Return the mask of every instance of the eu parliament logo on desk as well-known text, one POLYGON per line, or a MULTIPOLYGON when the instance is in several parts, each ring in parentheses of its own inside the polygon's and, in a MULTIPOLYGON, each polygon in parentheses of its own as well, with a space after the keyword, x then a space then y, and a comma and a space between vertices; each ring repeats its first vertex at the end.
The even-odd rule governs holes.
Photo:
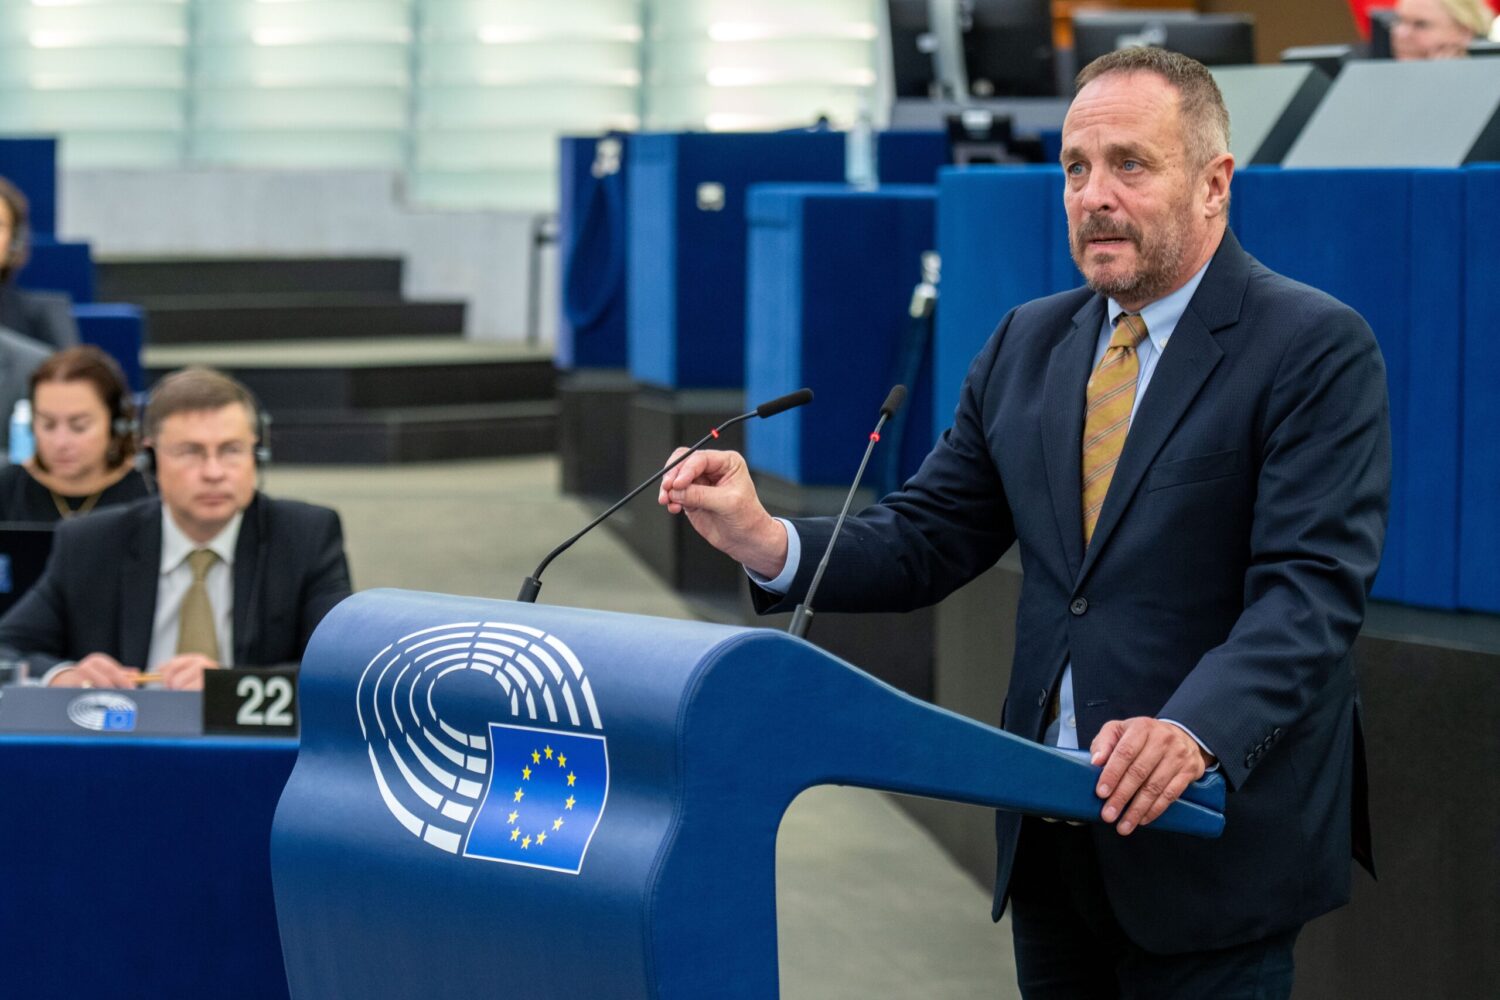
POLYGON ((490 622, 465 622, 440 625, 410 633, 381 650, 366 665, 356 691, 356 715, 367 746, 375 787, 396 822, 425 844, 461 857, 578 874, 607 803, 609 772, 606 740, 588 677, 573 651, 555 636, 525 626, 490 622))

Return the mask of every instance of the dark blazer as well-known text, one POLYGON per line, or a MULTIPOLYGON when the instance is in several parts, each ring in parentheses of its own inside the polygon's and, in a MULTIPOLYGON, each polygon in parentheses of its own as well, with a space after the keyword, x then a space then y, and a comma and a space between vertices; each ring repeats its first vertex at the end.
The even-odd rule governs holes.
MULTIPOLYGON (((1187 726, 1217 755, 1231 790, 1224 836, 1212 842, 1143 829, 1125 839, 1104 825, 1093 830, 1104 881, 1119 922, 1140 947, 1165 953, 1228 947, 1297 925, 1348 900, 1351 852, 1370 863, 1351 649, 1381 553, 1388 507, 1390 451, 1385 371, 1372 331, 1356 313, 1327 295, 1266 270, 1228 232, 1154 372, 1129 433, 1090 547, 1083 546, 1080 505, 1080 445, 1088 380, 1106 300, 1084 288, 1031 302, 1012 311, 971 365, 952 426, 904 489, 850 519, 817 599, 820 610, 904 610, 933 603, 985 570, 1017 540, 1024 571, 1004 729, 1040 739, 1048 697, 1071 659, 1080 745, 1087 747, 1105 721, 1143 715, 1170 718, 1187 726)), ((801 597, 830 534, 831 519, 797 520, 805 555, 787 599, 757 594, 762 610, 784 610, 801 597)), ((995 917, 1003 908, 1020 817, 1000 813, 995 917)))
POLYGON ((42 345, 48 353, 77 345, 80 338, 70 299, 66 294, 21 289, 12 284, 2 284, 0 288, 0 325, 10 328, 42 345))
MULTIPOLYGON (((0 648, 26 656, 34 674, 60 661, 76 660, 92 652, 105 652, 128 666, 143 666, 147 660, 155 611, 161 553, 161 502, 154 498, 95 512, 60 524, 43 578, 0 620, 0 648)), ((257 494, 243 516, 233 569, 234 666, 264 666, 298 664, 312 632, 327 612, 351 592, 338 515, 330 509, 257 494)))

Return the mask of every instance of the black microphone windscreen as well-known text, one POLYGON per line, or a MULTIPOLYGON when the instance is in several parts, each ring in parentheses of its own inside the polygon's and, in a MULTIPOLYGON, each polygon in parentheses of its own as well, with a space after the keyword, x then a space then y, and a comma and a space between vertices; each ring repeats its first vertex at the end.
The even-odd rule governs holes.
POLYGON ((901 407, 908 392, 904 385, 897 384, 890 391, 879 411, 888 418, 892 417, 901 407))
POLYGON ((756 406, 755 412, 758 417, 765 418, 776 415, 787 410, 804 405, 812 401, 814 393, 806 387, 756 406))

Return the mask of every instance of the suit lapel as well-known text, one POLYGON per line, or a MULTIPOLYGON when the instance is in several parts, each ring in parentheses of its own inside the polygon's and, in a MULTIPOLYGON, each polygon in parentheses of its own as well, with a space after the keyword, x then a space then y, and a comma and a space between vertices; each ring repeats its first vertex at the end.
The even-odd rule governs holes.
POLYGON ((139 504, 141 509, 130 536, 120 570, 121 595, 120 658, 127 665, 145 668, 149 658, 160 573, 162 535, 161 523, 162 509, 159 503, 139 504))
POLYGON ((1081 447, 1084 417, 1086 384, 1104 319, 1105 299, 1095 295, 1074 315, 1072 331, 1051 351, 1044 381, 1042 407, 1042 443, 1049 490, 1069 571, 1077 577, 1083 557, 1081 498, 1081 447))
POLYGON ((1221 245, 1159 359, 1143 399, 1133 419, 1092 539, 1074 582, 1079 587, 1113 533, 1153 461, 1224 355, 1212 333, 1237 322, 1248 278, 1250 261, 1231 232, 1226 231, 1221 245))
POLYGON ((234 664, 239 667, 255 662, 250 652, 258 638, 255 634, 251 611, 258 596, 255 592, 257 558, 259 550, 259 508, 264 501, 257 493, 244 513, 235 549, 233 608, 234 650, 234 664))

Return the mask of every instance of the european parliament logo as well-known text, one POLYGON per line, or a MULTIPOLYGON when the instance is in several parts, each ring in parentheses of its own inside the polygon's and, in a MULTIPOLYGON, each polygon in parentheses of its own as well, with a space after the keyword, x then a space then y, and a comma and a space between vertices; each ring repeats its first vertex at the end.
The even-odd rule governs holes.
POLYGON ((607 745, 592 689, 577 655, 557 637, 523 625, 461 621, 416 631, 383 648, 365 667, 356 690, 356 712, 378 791, 389 812, 409 833, 431 846, 458 856, 578 874, 607 802, 609 779, 607 745))

